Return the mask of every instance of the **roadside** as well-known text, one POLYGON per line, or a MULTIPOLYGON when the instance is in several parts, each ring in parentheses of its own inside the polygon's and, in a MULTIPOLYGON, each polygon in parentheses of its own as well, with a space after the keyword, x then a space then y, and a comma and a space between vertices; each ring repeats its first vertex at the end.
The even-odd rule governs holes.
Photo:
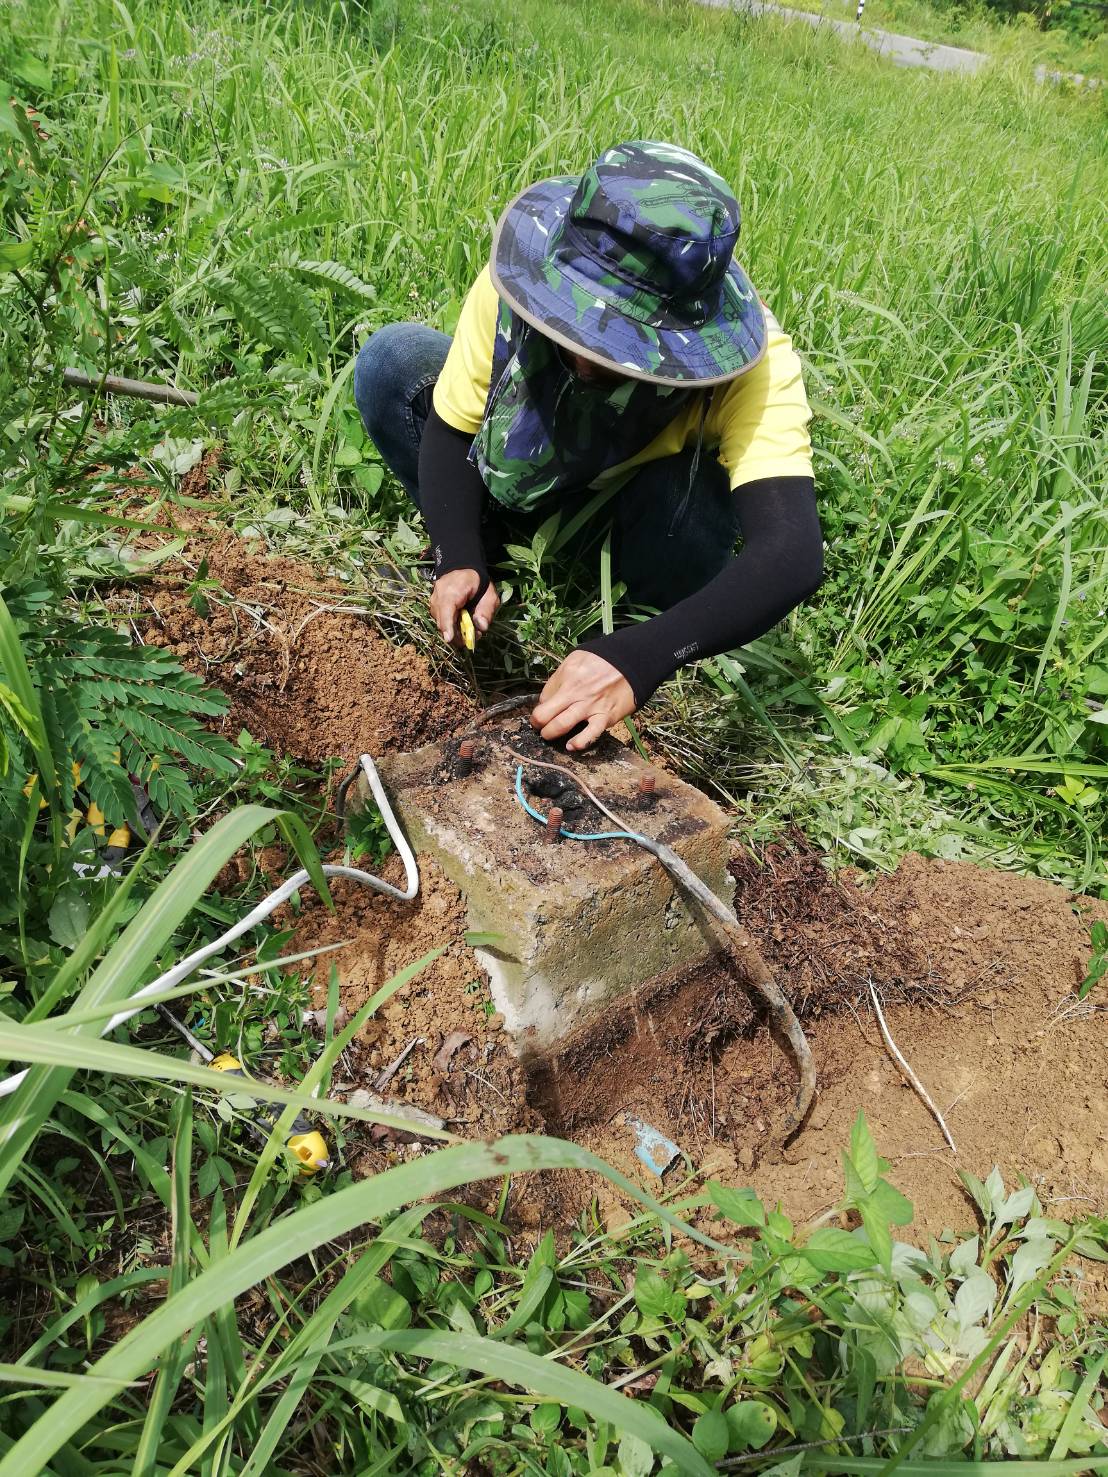
MULTIPOLYGON (((899 66, 973 75, 997 59, 994 54, 879 29, 820 13, 780 6, 763 0, 700 0, 704 5, 758 15, 775 15, 787 20, 830 29, 846 40, 857 41, 899 66)), ((1065 71, 1040 63, 1033 68, 1035 81, 1098 87, 1103 84, 1100 78, 1065 71)))

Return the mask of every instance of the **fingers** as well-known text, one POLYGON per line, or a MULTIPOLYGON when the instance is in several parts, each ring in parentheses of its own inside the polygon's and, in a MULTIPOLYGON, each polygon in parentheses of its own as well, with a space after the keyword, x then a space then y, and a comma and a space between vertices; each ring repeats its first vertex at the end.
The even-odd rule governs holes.
POLYGON ((431 612, 442 637, 446 643, 453 646, 458 644, 459 640, 456 621, 457 609, 448 598, 433 598, 431 604, 431 612))
POLYGON ((494 586, 490 583, 475 607, 473 613, 475 627, 480 634, 484 634, 487 630, 499 607, 500 602, 498 593, 494 586))
POLYGON ((559 695, 558 687, 554 685, 555 679, 551 679, 544 687, 539 700, 532 712, 530 719, 532 727, 540 730, 555 717, 565 705, 565 698, 559 695))
POLYGON ((595 721, 592 717, 589 704, 582 701, 567 703, 541 727, 541 738, 548 740, 555 739, 566 734, 583 722, 595 721))
POLYGON ((475 570, 453 570, 437 579, 431 596, 430 611, 445 642, 456 647, 461 644, 458 622, 459 613, 479 587, 480 578, 475 570))
POLYGON ((597 741, 607 731, 608 723, 606 715, 601 714, 592 718, 585 729, 567 742, 566 749, 570 752, 580 752, 588 748, 597 741))

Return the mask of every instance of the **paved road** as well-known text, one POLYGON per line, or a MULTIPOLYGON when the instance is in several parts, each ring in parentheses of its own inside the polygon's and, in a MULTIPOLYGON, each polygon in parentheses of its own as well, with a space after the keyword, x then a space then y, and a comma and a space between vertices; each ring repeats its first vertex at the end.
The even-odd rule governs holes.
MULTIPOLYGON (((858 41, 900 66, 924 68, 942 72, 976 73, 990 61, 989 54, 875 29, 861 27, 855 22, 777 5, 765 0, 700 0, 704 4, 718 8, 741 10, 753 14, 773 14, 816 27, 828 27, 847 40, 858 41)), ((1035 68, 1035 79, 1041 82, 1066 80, 1095 86, 1100 85, 1096 80, 1052 70, 1042 65, 1035 68)))

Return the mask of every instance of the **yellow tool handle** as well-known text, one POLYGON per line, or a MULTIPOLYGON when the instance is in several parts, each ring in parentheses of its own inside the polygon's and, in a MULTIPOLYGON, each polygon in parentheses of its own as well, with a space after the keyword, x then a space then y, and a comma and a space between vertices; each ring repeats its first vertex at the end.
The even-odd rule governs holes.
POLYGON ((460 614, 459 621, 459 627, 464 647, 471 652, 475 650, 475 629, 472 617, 468 610, 463 609, 460 614))
MULTIPOLYGON (((292 1131, 286 1142, 286 1148, 299 1163, 302 1174, 313 1174, 330 1166, 330 1158, 327 1142, 302 1113, 298 1113, 292 1124, 292 1131)), ((209 1064, 212 1069, 241 1078, 249 1085, 250 1079, 239 1061, 231 1053, 223 1052, 212 1059, 209 1064)), ((279 1108, 274 1111, 262 1110, 255 1116, 271 1127, 281 1112, 279 1108)))

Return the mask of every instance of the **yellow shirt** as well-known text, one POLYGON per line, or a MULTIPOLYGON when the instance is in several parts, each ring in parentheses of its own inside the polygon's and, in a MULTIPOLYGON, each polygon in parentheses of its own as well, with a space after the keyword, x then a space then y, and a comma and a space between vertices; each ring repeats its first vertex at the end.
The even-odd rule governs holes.
MULTIPOLYGON (((813 475, 808 423, 811 415, 804 388, 800 361, 790 341, 767 308, 768 343, 761 362, 738 378, 713 388, 705 426, 705 445, 718 448, 719 460, 729 474, 732 489, 763 478, 813 475)), ((455 429, 473 435, 480 429, 490 385, 498 300, 487 265, 473 284, 462 307, 453 342, 432 395, 438 416, 455 429)), ((607 470, 596 482, 601 486, 639 465, 675 454, 698 439, 701 407, 695 396, 646 448, 619 466, 607 470)))

